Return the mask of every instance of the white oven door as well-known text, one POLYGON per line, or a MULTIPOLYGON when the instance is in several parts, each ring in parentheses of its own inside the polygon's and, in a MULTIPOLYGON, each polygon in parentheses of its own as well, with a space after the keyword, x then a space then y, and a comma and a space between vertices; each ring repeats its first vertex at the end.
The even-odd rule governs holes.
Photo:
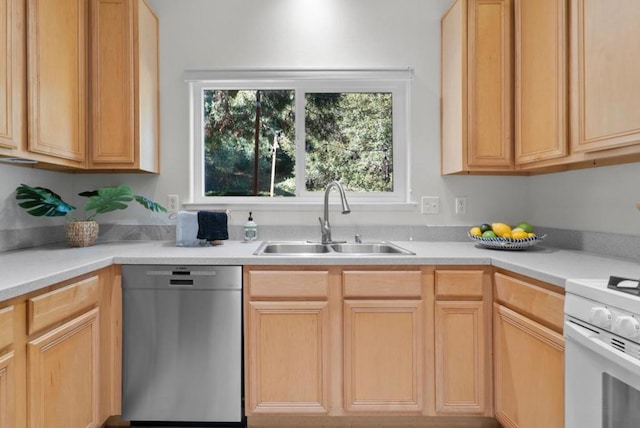
POLYGON ((598 333, 569 321, 565 321, 564 330, 565 340, 565 428, 640 428, 640 360, 631 357, 602 341, 598 333))

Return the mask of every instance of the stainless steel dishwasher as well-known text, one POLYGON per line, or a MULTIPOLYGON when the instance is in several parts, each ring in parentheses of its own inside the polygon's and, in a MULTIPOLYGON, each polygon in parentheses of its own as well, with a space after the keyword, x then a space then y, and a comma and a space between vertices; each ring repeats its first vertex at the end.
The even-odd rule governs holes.
POLYGON ((122 270, 123 298, 123 350, 122 419, 139 424, 158 422, 168 424, 181 422, 241 425, 243 420, 242 397, 242 272, 241 266, 197 266, 123 265, 122 270))

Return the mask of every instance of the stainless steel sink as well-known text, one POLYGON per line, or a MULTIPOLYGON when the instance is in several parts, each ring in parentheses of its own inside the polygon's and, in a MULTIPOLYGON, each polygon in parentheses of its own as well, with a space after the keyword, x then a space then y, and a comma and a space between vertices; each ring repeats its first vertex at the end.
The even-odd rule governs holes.
POLYGON ((388 242, 373 242, 371 243, 347 243, 331 244, 331 248, 338 253, 351 254, 402 254, 409 255, 414 254, 412 252, 388 242))
POLYGON ((264 242, 254 254, 258 255, 263 253, 264 254, 319 254, 331 252, 331 249, 326 245, 317 243, 297 242, 264 242))
POLYGON ((383 241, 356 243, 335 243, 323 244, 314 242, 296 241, 264 241, 254 253, 254 255, 272 256, 336 256, 345 255, 357 256, 390 255, 414 255, 414 253, 389 242, 383 241))

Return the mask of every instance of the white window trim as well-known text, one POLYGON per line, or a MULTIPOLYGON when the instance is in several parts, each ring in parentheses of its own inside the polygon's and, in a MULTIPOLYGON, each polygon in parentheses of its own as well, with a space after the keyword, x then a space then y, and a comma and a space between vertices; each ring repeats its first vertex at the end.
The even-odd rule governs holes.
MULTIPOLYGON (((292 89, 296 91, 296 121, 304 119, 304 102, 298 91, 337 91, 346 92, 355 90, 393 93, 393 138, 394 192, 347 193, 350 203, 354 206, 382 209, 386 207, 396 209, 413 205, 410 201, 410 104, 412 68, 396 69, 232 69, 190 70, 185 72, 185 81, 189 84, 190 150, 190 200, 182 204, 188 209, 205 209, 213 205, 226 208, 250 206, 255 208, 276 209, 304 208, 316 209, 323 201, 323 192, 309 192, 299 183, 304 181, 304 163, 298 160, 304 158, 305 136, 303 132, 296 132, 297 159, 296 163, 297 195, 293 197, 270 198, 253 196, 211 197, 204 196, 204 172, 202 135, 203 111, 202 90, 209 87, 220 89, 262 89, 292 89)), ((302 129, 297 122, 296 129, 302 129)))

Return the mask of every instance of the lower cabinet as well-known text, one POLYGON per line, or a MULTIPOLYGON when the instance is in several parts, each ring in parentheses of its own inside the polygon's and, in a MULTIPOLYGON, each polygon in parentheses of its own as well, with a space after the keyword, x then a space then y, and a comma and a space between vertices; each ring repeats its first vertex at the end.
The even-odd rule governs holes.
POLYGON ((332 416, 398 413, 420 415, 424 407, 424 332, 422 270, 418 267, 411 270, 374 268, 362 269, 307 267, 257 267, 245 267, 244 277, 245 309, 245 386, 246 416, 310 414, 332 416))
POLYGON ((91 427, 100 425, 98 387, 100 382, 99 363, 99 308, 94 308, 45 334, 29 341, 27 351, 28 393, 27 397, 29 425, 33 427, 91 427))
POLYGON ((562 335, 564 295, 561 288, 487 266, 244 266, 246 415, 259 426, 301 426, 305 415, 325 416, 327 425, 339 425, 381 416, 402 418, 402 423, 450 426, 494 426, 499 422, 504 428, 562 428, 564 417, 564 343, 562 335), (331 417, 343 417, 342 421, 331 421, 331 417))
POLYGON ((327 302, 300 302, 296 301, 266 302, 254 302, 250 303, 250 338, 251 346, 248 351, 250 364, 249 371, 251 391, 249 405, 254 413, 292 412, 299 413, 327 413, 328 373, 328 334, 329 330, 327 302))
POLYGON ((424 331, 421 271, 344 271, 343 276, 344 304, 343 337, 344 343, 344 410, 351 412, 363 411, 374 412, 421 412, 423 408, 423 361, 424 331))
POLYGON ((99 427, 112 415, 119 414, 120 362, 120 299, 119 268, 114 266, 48 287, 44 290, 0 303, 0 428, 26 427, 35 428, 99 427))
POLYGON ((12 428, 16 426, 16 397, 15 374, 15 351, 13 350, 14 342, 14 321, 15 313, 13 304, 5 307, 0 306, 0 428, 12 428))
POLYGON ((435 273, 435 303, 434 307, 435 327, 435 365, 436 391, 435 402, 437 415, 471 415, 492 416, 491 361, 490 357, 491 331, 490 309, 491 299, 491 278, 489 270, 459 270, 437 269, 435 273))
POLYGON ((329 274, 327 270, 282 271, 272 270, 245 270, 245 332, 246 414, 296 413, 301 414, 326 414, 328 410, 329 353, 329 314, 328 310, 329 274))
POLYGON ((494 307, 494 318, 495 400, 496 418, 505 428, 564 428, 564 340, 562 333, 563 296, 559 292, 551 291, 524 280, 497 273, 495 274, 496 300, 494 307))

